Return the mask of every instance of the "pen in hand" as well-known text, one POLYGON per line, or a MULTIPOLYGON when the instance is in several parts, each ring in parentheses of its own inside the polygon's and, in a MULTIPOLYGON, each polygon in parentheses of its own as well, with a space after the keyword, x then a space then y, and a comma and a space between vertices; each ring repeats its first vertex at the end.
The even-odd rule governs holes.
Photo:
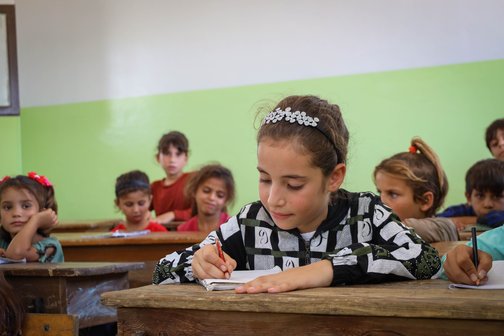
MULTIPOLYGON (((479 261, 478 258, 478 249, 477 242, 476 227, 472 227, 471 229, 471 233, 473 252, 473 262, 477 273, 479 261)), ((479 285, 479 278, 476 282, 477 285, 479 285)))
MULTIPOLYGON (((222 248, 221 244, 218 238, 216 236, 215 241, 219 257, 222 261, 226 262, 226 261, 222 248)), ((226 279, 230 277, 229 272, 225 272, 226 279)))

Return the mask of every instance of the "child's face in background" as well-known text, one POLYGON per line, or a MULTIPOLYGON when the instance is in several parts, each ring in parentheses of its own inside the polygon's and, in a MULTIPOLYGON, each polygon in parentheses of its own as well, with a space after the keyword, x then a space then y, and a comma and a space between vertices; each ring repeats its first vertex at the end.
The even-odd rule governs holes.
POLYGON ((197 206, 198 212, 206 216, 220 215, 227 202, 227 192, 225 183, 222 179, 214 178, 213 177, 206 180, 198 186, 195 195, 195 199, 197 206))
POLYGON ((174 177, 181 174, 183 169, 187 163, 187 154, 179 151, 176 147, 170 145, 166 151, 159 153, 157 158, 159 163, 162 167, 168 177, 174 177))
POLYGON ((504 192, 499 196, 487 191, 485 192, 481 192, 473 189, 470 195, 466 195, 467 201, 469 205, 471 205, 474 211, 478 217, 483 216, 487 214, 492 211, 504 211, 504 192))
POLYGON ((151 202, 152 196, 142 190, 138 190, 126 194, 120 197, 117 201, 117 206, 125 216, 128 223, 135 224, 142 224, 144 220, 147 220, 149 216, 149 207, 151 202))
POLYGON ((40 208, 38 202, 32 193, 25 189, 7 188, 2 193, 0 201, 0 222, 2 227, 13 236, 17 234, 24 226, 32 216, 40 211, 40 208))
POLYGON ((403 221, 408 218, 412 218, 421 219, 426 217, 425 213, 422 209, 422 205, 415 201, 412 188, 407 184, 405 180, 395 177, 393 175, 378 171, 375 177, 375 181, 377 189, 383 203, 389 206, 398 217, 403 221))
POLYGON ((494 158, 500 160, 504 160, 504 129, 498 129, 496 133, 496 137, 490 141, 489 146, 490 144, 490 150, 494 158))
POLYGON ((267 209, 276 225, 285 230, 296 228, 302 233, 314 231, 327 216, 329 196, 329 184, 328 179, 324 177, 321 169, 311 164, 311 156, 301 153, 287 141, 276 141, 266 138, 260 141, 258 147, 258 168, 260 176, 259 185, 260 200, 267 209))

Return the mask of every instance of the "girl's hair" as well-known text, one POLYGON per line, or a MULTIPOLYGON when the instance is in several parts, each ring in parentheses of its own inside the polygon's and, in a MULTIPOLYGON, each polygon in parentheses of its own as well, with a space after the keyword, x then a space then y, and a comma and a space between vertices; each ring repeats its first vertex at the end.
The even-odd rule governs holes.
POLYGON ((3 272, 0 272, 0 335, 20 335, 25 315, 25 311, 21 301, 14 293, 12 286, 5 279, 3 272))
POLYGON ((325 177, 330 175, 338 163, 346 163, 349 134, 341 114, 339 106, 335 104, 331 104, 327 101, 314 96, 289 96, 280 101, 273 110, 265 118, 257 134, 257 144, 266 137, 275 140, 284 140, 291 141, 298 146, 303 153, 309 153, 312 158, 312 164, 316 167, 320 167, 325 177), (283 113, 294 113, 299 110, 300 115, 294 117, 295 120, 290 121, 285 117, 278 119, 283 113), (302 121, 306 116, 317 125, 308 125, 302 121))
POLYGON ((500 197, 504 191, 504 161, 492 158, 479 161, 469 168, 465 176, 466 192, 469 195, 475 190, 482 193, 489 192, 496 196, 500 197))
POLYGON ((226 189, 226 194, 227 198, 226 202, 226 206, 224 207, 224 211, 227 212, 227 204, 233 204, 235 197, 235 183, 231 171, 227 168, 219 164, 210 164, 204 166, 191 176, 187 183, 185 187, 185 194, 188 199, 192 199, 192 216, 196 215, 198 212, 196 203, 194 197, 199 186, 210 178, 214 178, 222 180, 224 182, 226 189))
POLYGON ((129 193, 137 191, 142 191, 149 195, 151 195, 150 183, 147 175, 143 172, 138 170, 134 170, 123 174, 117 177, 115 187, 115 194, 117 199, 129 193))
POLYGON ((420 137, 414 137, 411 141, 410 151, 396 154, 389 158, 384 160, 374 168, 373 178, 375 179, 378 172, 382 171, 395 177, 404 180, 413 191, 414 199, 417 202, 425 202, 424 194, 429 191, 433 193, 433 206, 426 212, 426 216, 433 216, 437 210, 443 203, 448 190, 448 183, 446 175, 441 165, 439 158, 432 148, 425 143, 420 137))
MULTIPOLYGON (((57 203, 55 197, 55 192, 53 187, 49 181, 44 176, 40 176, 34 173, 28 173, 28 176, 20 175, 13 177, 4 177, 3 182, 0 182, 0 203, 4 191, 9 188, 13 188, 19 190, 23 189, 31 193, 35 198, 39 206, 40 212, 44 209, 52 209, 56 214, 58 209, 57 203)), ((11 238, 9 233, 5 231, 3 227, 0 227, 0 236, 10 242, 11 238)), ((48 230, 39 230, 36 231, 44 237, 48 237, 48 230)))
POLYGON ((157 148, 157 154, 161 153, 166 154, 170 146, 174 146, 179 152, 183 153, 188 154, 189 148, 189 143, 187 137, 182 133, 178 131, 171 131, 171 132, 164 134, 159 141, 157 148))

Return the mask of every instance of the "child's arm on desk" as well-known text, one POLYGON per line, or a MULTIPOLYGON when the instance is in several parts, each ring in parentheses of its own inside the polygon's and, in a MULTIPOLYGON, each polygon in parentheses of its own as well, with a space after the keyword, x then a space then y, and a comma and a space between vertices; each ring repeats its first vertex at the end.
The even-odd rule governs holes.
POLYGON ((225 261, 220 258, 214 245, 207 245, 198 250, 194 255, 192 263, 192 268, 195 279, 220 279, 229 278, 230 273, 236 268, 237 262, 224 252, 225 261))
POLYGON ((472 247, 465 245, 459 245, 448 252, 443 266, 446 274, 449 280, 455 283, 461 283, 471 285, 477 285, 487 281, 487 274, 492 266, 492 256, 485 252, 478 250, 478 268, 475 267, 472 257, 473 251, 472 247))
POLYGON ((473 225, 477 223, 477 217, 475 216, 460 216, 458 217, 454 217, 448 218, 454 223, 457 228, 458 231, 463 231, 467 225, 473 225))
POLYGON ((285 292, 294 290, 330 286, 333 278, 333 268, 330 260, 324 260, 308 265, 294 268, 272 275, 262 276, 235 289, 235 293, 247 293, 251 294, 264 292, 273 293, 285 292))

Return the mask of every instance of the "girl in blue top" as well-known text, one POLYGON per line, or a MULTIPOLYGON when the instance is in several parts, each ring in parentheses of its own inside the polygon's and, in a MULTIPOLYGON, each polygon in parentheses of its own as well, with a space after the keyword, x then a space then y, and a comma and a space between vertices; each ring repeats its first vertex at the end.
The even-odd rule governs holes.
POLYGON ((57 212, 57 204, 55 199, 54 188, 48 179, 31 171, 27 176, 21 175, 14 177, 5 176, 0 182, 0 256, 18 260, 24 259, 28 262, 64 262, 61 243, 48 235, 49 231, 58 223, 57 212))
POLYGON ((346 284, 368 283, 412 279, 428 279, 439 270, 440 261, 436 251, 404 226, 388 207, 383 204, 377 196, 370 193, 353 193, 340 189, 346 173, 346 160, 349 135, 338 106, 314 96, 291 96, 284 99, 264 118, 257 136, 257 167, 259 174, 259 201, 244 206, 240 212, 207 236, 203 242, 185 250, 172 253, 159 261, 154 272, 153 283, 189 282, 207 278, 228 278, 233 270, 263 270, 279 266, 284 272, 258 278, 236 289, 237 293, 282 292, 307 288, 346 284), (219 257, 215 243, 217 237, 222 243, 224 258, 219 257))

